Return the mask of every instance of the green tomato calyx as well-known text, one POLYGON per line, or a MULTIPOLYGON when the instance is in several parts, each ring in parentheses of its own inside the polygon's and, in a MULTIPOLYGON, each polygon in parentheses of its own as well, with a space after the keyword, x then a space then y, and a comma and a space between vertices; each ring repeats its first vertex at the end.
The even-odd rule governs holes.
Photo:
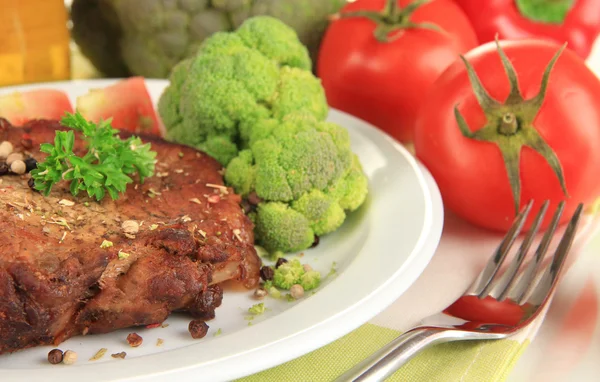
POLYGON ((398 5, 396 0, 386 0, 385 8, 381 11, 358 11, 334 14, 333 20, 359 17, 366 18, 374 22, 376 25, 374 32, 374 36, 379 42, 386 43, 392 42, 399 38, 404 30, 409 29, 427 29, 442 33, 442 29, 438 25, 427 22, 416 23, 411 21, 411 17, 416 10, 422 6, 433 0, 416 0, 403 8, 398 5))
POLYGON ((505 165, 514 200, 515 212, 519 212, 521 188, 520 173, 520 154, 523 147, 528 146, 540 154, 550 166, 558 179, 564 194, 568 197, 562 166, 554 151, 538 132, 533 123, 543 104, 548 86, 551 71, 567 44, 563 45, 553 57, 544 72, 540 89, 537 95, 530 99, 525 100, 521 94, 515 69, 496 39, 497 49, 510 84, 510 93, 503 104, 492 97, 483 86, 473 66, 462 56, 473 90, 479 104, 482 108, 486 117, 486 124, 480 129, 472 132, 456 104, 454 112, 459 129, 464 137, 472 139, 496 144, 501 152, 505 165))
POLYGON ((532 21, 553 24, 562 24, 575 3, 575 0, 515 0, 516 5, 522 16, 532 21))

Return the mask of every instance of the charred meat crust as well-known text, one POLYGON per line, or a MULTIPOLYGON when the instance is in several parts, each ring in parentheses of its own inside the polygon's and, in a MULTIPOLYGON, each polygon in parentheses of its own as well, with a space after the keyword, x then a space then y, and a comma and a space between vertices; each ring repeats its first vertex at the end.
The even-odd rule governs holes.
MULTIPOLYGON (((126 193, 116 201, 106 198, 99 203, 82 195, 76 198, 71 195, 66 184, 57 185, 47 198, 31 190, 27 184, 29 176, 2 176, 0 187, 0 334, 0 354, 38 345, 59 343, 72 336, 89 333, 104 333, 131 326, 161 323, 172 311, 186 311, 196 318, 211 319, 224 296, 219 283, 232 279, 250 289, 258 285, 260 263, 253 246, 252 224, 240 207, 241 198, 223 185, 220 165, 209 156, 187 147, 170 143, 156 137, 142 137, 157 153, 156 175, 140 185, 130 185, 126 193), (140 226, 139 232, 127 235, 120 226, 125 220, 135 220, 140 226), (215 194, 220 196, 218 203, 208 203, 208 197, 215 194), (60 204, 63 199, 73 201, 74 205, 60 204)), ((33 121, 20 128, 10 126, 5 120, 0 119, 0 140, 9 140, 18 151, 34 150, 25 153, 41 161, 45 155, 36 150, 42 142, 53 142, 55 130, 63 128, 55 121, 33 121)))

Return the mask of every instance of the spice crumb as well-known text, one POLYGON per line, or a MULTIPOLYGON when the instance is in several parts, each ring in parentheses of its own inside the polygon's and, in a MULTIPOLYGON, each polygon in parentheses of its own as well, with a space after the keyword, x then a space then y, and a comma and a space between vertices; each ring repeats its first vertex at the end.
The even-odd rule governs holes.
POLYGON ((132 347, 138 347, 142 344, 143 340, 143 338, 139 335, 136 333, 131 333, 127 336, 127 340, 128 344, 132 347))
POLYGON ((156 346, 160 347, 161 346, 164 344, 164 340, 162 338, 158 338, 156 344, 156 346))
POLYGON ((241 230, 239 229, 235 229, 234 228, 233 233, 237 240, 241 242, 243 241, 240 235, 241 234, 241 230))
POLYGON ((125 358, 127 354, 127 353, 123 351, 124 352, 114 353, 116 354, 111 354, 111 357, 114 358, 125 359, 125 358))
POLYGON ((101 348, 94 356, 89 359, 91 361, 95 361, 100 359, 106 354, 107 350, 106 348, 101 348))
POLYGON ((113 242, 107 240, 103 240, 103 241, 100 246, 101 249, 105 249, 113 246, 113 242))
POLYGON ((76 204, 73 201, 65 199, 62 199, 57 203, 63 206, 73 206, 76 204))

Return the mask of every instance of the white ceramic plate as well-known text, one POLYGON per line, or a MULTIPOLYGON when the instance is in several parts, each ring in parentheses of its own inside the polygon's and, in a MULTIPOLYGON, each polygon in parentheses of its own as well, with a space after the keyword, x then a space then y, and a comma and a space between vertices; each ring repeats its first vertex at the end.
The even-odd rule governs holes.
MULTIPOLYGON (((204 339, 192 340, 187 330, 188 316, 176 315, 167 320, 168 328, 135 329, 145 340, 140 348, 130 348, 124 339, 133 329, 123 330, 108 334, 73 338, 59 345, 62 350, 71 349, 78 353, 80 361, 71 366, 49 364, 46 359, 50 347, 40 347, 0 356, 0 374, 2 380, 59 380, 63 382, 113 380, 174 380, 213 381, 234 379, 280 364, 327 344, 361 325, 383 310, 409 288, 426 267, 437 246, 442 230, 443 210, 439 191, 431 178, 403 147, 370 125, 346 114, 332 110, 329 119, 347 128, 351 136, 353 149, 359 156, 369 180, 370 194, 365 206, 349 216, 341 229, 322 238, 318 247, 305 251, 302 260, 327 276, 334 262, 338 265, 336 275, 325 278, 322 287, 314 294, 294 303, 268 298, 264 301, 269 311, 250 322, 246 318, 247 309, 256 302, 247 291, 229 291, 225 293, 223 304, 217 311, 217 318, 209 322, 210 331, 204 339), (87 361, 101 348, 108 348, 107 355, 96 361, 87 361), (127 351, 127 360, 114 359, 109 354, 127 351), (155 346, 158 338, 165 339, 162 347, 155 346), (219 328, 223 334, 214 336, 219 328)), ((19 88, 53 88, 65 90, 73 100, 90 89, 108 86, 114 80, 93 80, 23 86, 19 88)), ((162 80, 148 80, 147 84, 154 101, 158 99, 167 82, 162 80)), ((13 91, 18 88, 1 88, 0 94, 13 91)))

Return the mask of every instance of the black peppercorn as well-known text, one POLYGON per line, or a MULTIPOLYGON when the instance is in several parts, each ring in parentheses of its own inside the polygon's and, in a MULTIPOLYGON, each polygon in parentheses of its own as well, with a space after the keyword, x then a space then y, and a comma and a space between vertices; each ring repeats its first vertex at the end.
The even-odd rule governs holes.
POLYGON ((4 162, 0 162, 0 176, 7 174, 9 171, 9 166, 4 162))
POLYGON ((35 158, 31 157, 25 159, 24 162, 26 166, 26 172, 28 173, 34 169, 38 168, 37 167, 37 161, 35 158))
POLYGON ((274 271, 271 267, 267 266, 263 266, 260 270, 260 275, 263 280, 266 281, 272 280, 274 276, 274 271))
POLYGON ((275 266, 276 269, 283 264, 288 262, 288 260, 284 258, 281 257, 277 259, 275 266))
POLYGON ((28 185, 30 189, 34 191, 38 191, 39 190, 35 189, 35 182, 33 178, 29 178, 28 181, 28 185))
POLYGON ((315 235, 314 238, 313 244, 311 245, 311 249, 312 248, 316 247, 319 243, 320 239, 319 236, 315 235))
POLYGON ((58 364, 62 362, 63 360, 63 352, 59 349, 52 349, 48 354, 48 359, 49 363, 54 364, 58 364))
POLYGON ((193 339, 199 339, 205 337, 208 331, 209 327, 204 321, 200 320, 192 320, 189 324, 188 329, 193 339))

